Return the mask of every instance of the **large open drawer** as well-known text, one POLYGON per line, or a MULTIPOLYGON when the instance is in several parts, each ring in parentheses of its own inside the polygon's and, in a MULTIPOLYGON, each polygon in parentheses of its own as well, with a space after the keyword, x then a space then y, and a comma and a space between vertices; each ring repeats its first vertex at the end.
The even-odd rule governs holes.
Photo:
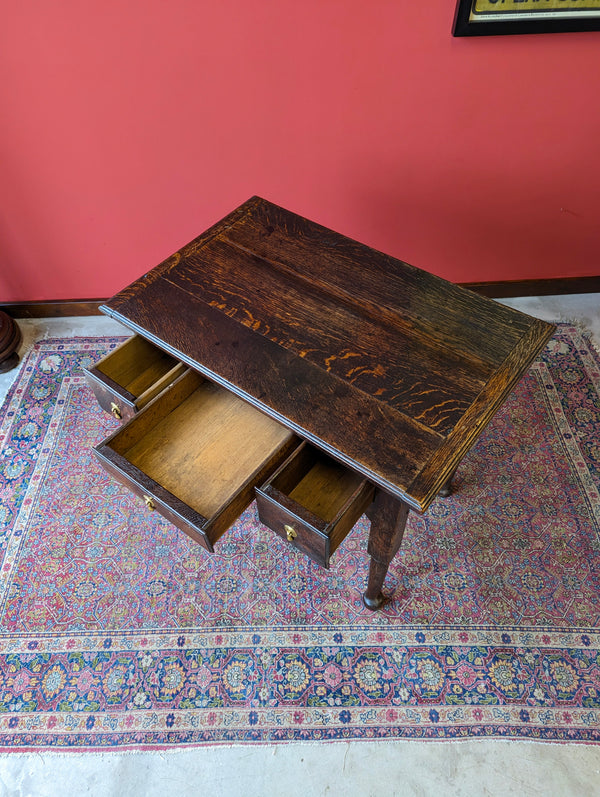
POLYGON ((223 388, 205 379, 193 370, 187 370, 127 423, 93 450, 105 469, 143 499, 150 511, 156 510, 211 552, 217 540, 254 498, 254 487, 272 473, 299 443, 291 431, 223 388))

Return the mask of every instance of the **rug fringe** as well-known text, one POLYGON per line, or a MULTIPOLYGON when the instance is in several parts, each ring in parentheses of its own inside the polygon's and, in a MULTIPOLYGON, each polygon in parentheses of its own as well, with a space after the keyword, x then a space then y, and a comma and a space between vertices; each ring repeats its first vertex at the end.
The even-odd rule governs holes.
POLYGON ((561 314, 558 319, 553 322, 558 325, 563 324, 575 327, 589 342, 596 353, 600 355, 600 342, 595 335, 587 320, 564 315, 561 314))
POLYGON ((276 742, 263 742, 247 741, 216 743, 209 742, 186 745, 135 747, 137 748, 85 749, 72 748, 70 749, 42 748, 20 749, 16 750, 0 746, 0 755, 10 755, 10 757, 41 758, 48 756, 54 759, 68 759, 77 756, 81 758, 88 756, 95 760, 106 758, 133 756, 151 756, 159 758, 181 755, 197 755, 204 748, 210 756, 216 747, 222 750, 255 750, 258 756, 266 752, 275 755, 282 748, 292 746, 296 748, 312 749, 345 745, 349 748, 353 746, 364 748, 366 746, 396 748, 400 746, 411 747, 438 745, 515 745, 522 745, 548 747, 585 746, 598 747, 598 743, 584 740, 537 739, 525 737, 513 738, 499 735, 497 736, 453 738, 432 738, 412 739, 399 737, 392 739, 333 739, 316 741, 302 740, 288 740, 276 742))

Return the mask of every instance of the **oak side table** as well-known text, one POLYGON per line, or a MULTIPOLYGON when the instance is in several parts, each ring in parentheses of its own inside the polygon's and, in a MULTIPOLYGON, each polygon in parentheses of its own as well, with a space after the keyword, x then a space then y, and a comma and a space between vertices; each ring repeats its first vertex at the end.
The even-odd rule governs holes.
POLYGON ((491 301, 334 232, 256 196, 107 302, 101 309, 136 334, 122 348, 87 373, 102 405, 126 422, 94 450, 102 465, 144 500, 150 511, 157 510, 209 550, 255 496, 261 520, 290 544, 324 565, 365 510, 371 521, 368 544, 370 567, 363 601, 369 609, 378 609, 384 601, 382 588, 390 562, 399 549, 409 511, 425 512, 437 495, 446 493, 459 463, 552 334, 554 326, 491 301))

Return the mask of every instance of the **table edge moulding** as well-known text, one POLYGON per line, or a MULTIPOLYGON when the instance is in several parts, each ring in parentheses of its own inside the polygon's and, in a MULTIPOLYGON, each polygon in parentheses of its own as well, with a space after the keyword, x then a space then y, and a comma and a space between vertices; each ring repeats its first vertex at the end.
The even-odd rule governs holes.
POLYGON ((554 326, 499 304, 328 229, 255 196, 100 307, 101 311, 118 321, 142 339, 142 346, 129 344, 137 352, 150 345, 157 353, 145 367, 146 381, 130 375, 146 356, 124 352, 85 373, 102 406, 128 422, 94 451, 100 462, 119 478, 116 460, 125 462, 129 445, 137 460, 121 467, 122 481, 152 503, 172 507, 163 513, 209 549, 255 495, 261 520, 290 543, 327 568, 331 554, 364 510, 371 520, 368 549, 371 560, 364 604, 374 610, 384 602, 382 587, 390 562, 400 547, 409 510, 425 512, 438 495, 448 495, 453 472, 555 330, 554 326), (154 459, 144 435, 170 443, 180 424, 203 425, 202 407, 222 406, 229 421, 210 421, 210 430, 197 436, 201 472, 218 472, 207 437, 220 439, 234 461, 232 434, 266 434, 270 442, 256 447, 256 461, 248 462, 243 477, 226 468, 230 489, 208 510, 188 492, 186 501, 177 494, 186 477, 180 468, 193 454, 175 453, 174 476, 143 473, 154 459), (166 425, 161 433, 148 432, 153 423, 166 425), (248 414, 248 427, 241 426, 240 415, 248 414), (190 381, 188 368, 202 378, 190 381))

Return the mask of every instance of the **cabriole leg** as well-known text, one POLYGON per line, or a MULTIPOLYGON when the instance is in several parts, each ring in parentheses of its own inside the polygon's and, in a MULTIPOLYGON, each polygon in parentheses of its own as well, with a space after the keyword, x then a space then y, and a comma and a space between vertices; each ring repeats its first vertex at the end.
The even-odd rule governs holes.
POLYGON ((375 493, 375 499, 369 510, 371 525, 368 546, 368 552, 371 558, 367 587, 363 597, 364 605, 371 610, 378 610, 385 601, 382 591, 383 584, 390 564, 401 544, 408 515, 409 509, 408 505, 379 489, 375 493))

